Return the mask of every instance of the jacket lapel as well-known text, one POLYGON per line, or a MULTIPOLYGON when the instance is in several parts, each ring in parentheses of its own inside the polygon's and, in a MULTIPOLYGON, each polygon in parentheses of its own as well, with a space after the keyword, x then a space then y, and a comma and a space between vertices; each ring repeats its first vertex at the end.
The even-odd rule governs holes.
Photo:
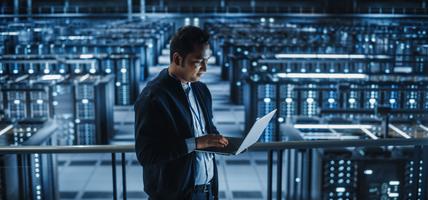
POLYGON ((164 69, 161 73, 162 78, 164 79, 167 85, 168 90, 178 98, 174 98, 179 102, 176 102, 178 109, 182 112, 185 117, 185 120, 189 126, 188 125, 189 132, 186 131, 186 133, 189 133, 188 137, 190 137, 194 136, 193 121, 189 103, 182 87, 179 81, 176 80, 168 74, 168 70, 164 69))
POLYGON ((185 113, 187 124, 191 125, 189 127, 191 134, 191 136, 195 136, 193 125, 193 120, 190 108, 190 106, 185 93, 184 92, 184 91, 180 84, 178 88, 177 87, 180 103, 184 106, 179 109, 181 109, 185 111, 184 113, 185 113))

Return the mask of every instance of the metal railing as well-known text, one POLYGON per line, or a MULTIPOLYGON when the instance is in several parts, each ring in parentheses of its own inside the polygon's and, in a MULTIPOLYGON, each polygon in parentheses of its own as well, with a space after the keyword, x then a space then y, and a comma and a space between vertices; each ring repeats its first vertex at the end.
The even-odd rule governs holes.
MULTIPOLYGON (((267 176, 267 199, 272 199, 273 187, 273 157, 274 153, 277 153, 277 168, 276 199, 282 199, 282 166, 284 150, 291 149, 296 149, 300 150, 307 149, 323 149, 349 147, 374 147, 397 146, 423 146, 428 147, 428 138, 422 138, 416 139, 412 139, 390 139, 368 140, 331 140, 309 141, 295 141, 279 142, 257 143, 248 149, 250 151, 267 151, 267 163, 268 169, 267 176)), ((79 153, 111 153, 112 164, 113 192, 113 199, 117 200, 118 196, 116 173, 117 175, 116 162, 116 153, 120 153, 121 155, 122 181, 123 199, 127 199, 126 190, 126 164, 125 153, 130 153, 134 152, 134 145, 89 145, 85 146, 16 146, 0 147, 0 155, 7 154, 14 154, 18 155, 25 154, 32 154, 36 153, 43 154, 56 154, 79 153)))

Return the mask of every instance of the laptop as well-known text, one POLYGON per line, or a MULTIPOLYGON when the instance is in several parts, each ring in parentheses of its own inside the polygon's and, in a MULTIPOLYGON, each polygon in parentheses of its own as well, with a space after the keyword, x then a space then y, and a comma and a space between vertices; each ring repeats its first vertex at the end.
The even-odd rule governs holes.
POLYGON ((230 137, 225 137, 228 139, 229 143, 226 147, 221 148, 217 147, 211 147, 202 149, 198 149, 195 151, 213 153, 227 155, 237 155, 239 154, 257 142, 260 137, 265 129, 268 125, 270 121, 273 117, 277 110, 275 109, 258 120, 254 123, 248 134, 244 138, 230 137))

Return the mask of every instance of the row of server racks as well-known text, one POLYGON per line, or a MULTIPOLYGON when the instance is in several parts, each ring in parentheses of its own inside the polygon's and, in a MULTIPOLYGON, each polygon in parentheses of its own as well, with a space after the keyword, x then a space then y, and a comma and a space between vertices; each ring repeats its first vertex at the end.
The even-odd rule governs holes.
POLYGON ((87 75, 74 78, 69 78, 61 76, 54 77, 49 76, 42 76, 38 79, 34 79, 26 77, 12 79, 7 79, 0 88, 1 97, 0 106, 4 112, 1 118, 2 120, 17 122, 30 120, 35 121, 54 119, 62 121, 61 126, 65 126, 62 133, 63 137, 58 138, 64 145, 81 144, 107 144, 113 133, 114 82, 112 76, 93 76, 87 75), (58 78, 53 81, 52 78, 58 78))
MULTIPOLYGON (((221 70, 222 79, 230 81, 230 99, 232 103, 245 105, 245 129, 249 129, 253 121, 277 108, 278 112, 260 139, 261 142, 299 140, 340 140, 357 139, 370 140, 386 138, 426 138, 428 134, 428 53, 426 24, 423 20, 409 21, 404 20, 347 18, 340 20, 326 18, 306 19, 278 19, 262 17, 258 19, 233 19, 208 21, 205 26, 213 35, 212 47, 221 70)), ((342 199, 428 199, 427 185, 428 181, 427 146, 407 147, 301 149, 285 150, 282 158, 277 160, 284 160, 283 195, 286 199, 323 199, 327 200, 342 199)))
POLYGON ((49 101, 40 97, 12 96, 3 91, 2 100, 6 119, 20 120, 32 117, 32 106, 38 105, 45 116, 65 121, 63 144, 106 144, 113 135, 112 119, 114 106, 132 106, 139 93, 139 82, 148 78, 148 67, 156 65, 158 55, 174 30, 174 24, 166 21, 115 21, 111 22, 91 20, 62 20, 40 21, 27 21, 16 23, 5 21, 0 27, 0 42, 4 44, 0 50, 0 76, 4 83, 1 87, 5 90, 10 86, 14 89, 20 84, 30 88, 41 82, 48 87, 47 97, 50 97, 49 101), (27 108, 25 103, 19 103, 27 99, 35 99, 32 105, 27 108), (54 113, 54 109, 69 109, 54 113))
POLYGON ((88 74, 95 76, 113 76, 115 85, 114 92, 116 94, 115 99, 115 105, 131 105, 137 97, 139 92, 139 81, 138 76, 140 68, 136 67, 139 65, 139 60, 132 54, 112 54, 108 55, 103 55, 91 56, 83 58, 80 56, 69 56, 65 59, 59 60, 52 56, 53 57, 21 56, 7 56, 0 58, 0 74, 3 74, 4 76, 17 77, 24 75, 35 77, 54 74, 57 75, 78 77, 88 74))
MULTIPOLYGON (((12 22, 5 20, 0 21, 0 111, 0 146, 17 146, 32 145, 37 146, 109 144, 114 134, 114 125, 113 114, 115 106, 132 106, 140 91, 139 82, 146 80, 149 75, 149 67, 157 65, 157 58, 163 47, 168 41, 175 28, 175 24, 165 21, 122 21, 54 19, 45 20, 12 22)), ((0 154, 0 199, 34 199, 59 199, 57 177, 57 165, 55 154, 0 154)))
POLYGON ((134 21, 106 22, 98 23, 89 21, 79 21, 72 22, 56 22, 45 21, 14 23, 5 22, 0 28, 0 41, 3 45, 0 49, 0 54, 5 62, 0 63, 0 75, 9 75, 13 76, 26 74, 33 76, 43 74, 94 74, 98 75, 109 74, 115 74, 116 88, 121 97, 115 100, 115 105, 132 105, 139 93, 138 82, 146 79, 149 75, 149 67, 156 65, 159 54, 173 32, 175 27, 173 23, 167 22, 134 21), (98 60, 93 64, 85 64, 89 59, 98 60), (54 60, 48 64, 37 60, 54 60), (49 26, 49 22, 56 25, 49 26))

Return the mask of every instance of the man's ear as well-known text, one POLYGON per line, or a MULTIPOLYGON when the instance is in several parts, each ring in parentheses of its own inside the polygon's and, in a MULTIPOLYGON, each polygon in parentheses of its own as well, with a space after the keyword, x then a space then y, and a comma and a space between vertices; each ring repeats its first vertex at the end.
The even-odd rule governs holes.
POLYGON ((180 53, 175 52, 173 55, 173 60, 174 64, 179 65, 177 66, 181 66, 182 62, 182 57, 178 54, 180 53))

